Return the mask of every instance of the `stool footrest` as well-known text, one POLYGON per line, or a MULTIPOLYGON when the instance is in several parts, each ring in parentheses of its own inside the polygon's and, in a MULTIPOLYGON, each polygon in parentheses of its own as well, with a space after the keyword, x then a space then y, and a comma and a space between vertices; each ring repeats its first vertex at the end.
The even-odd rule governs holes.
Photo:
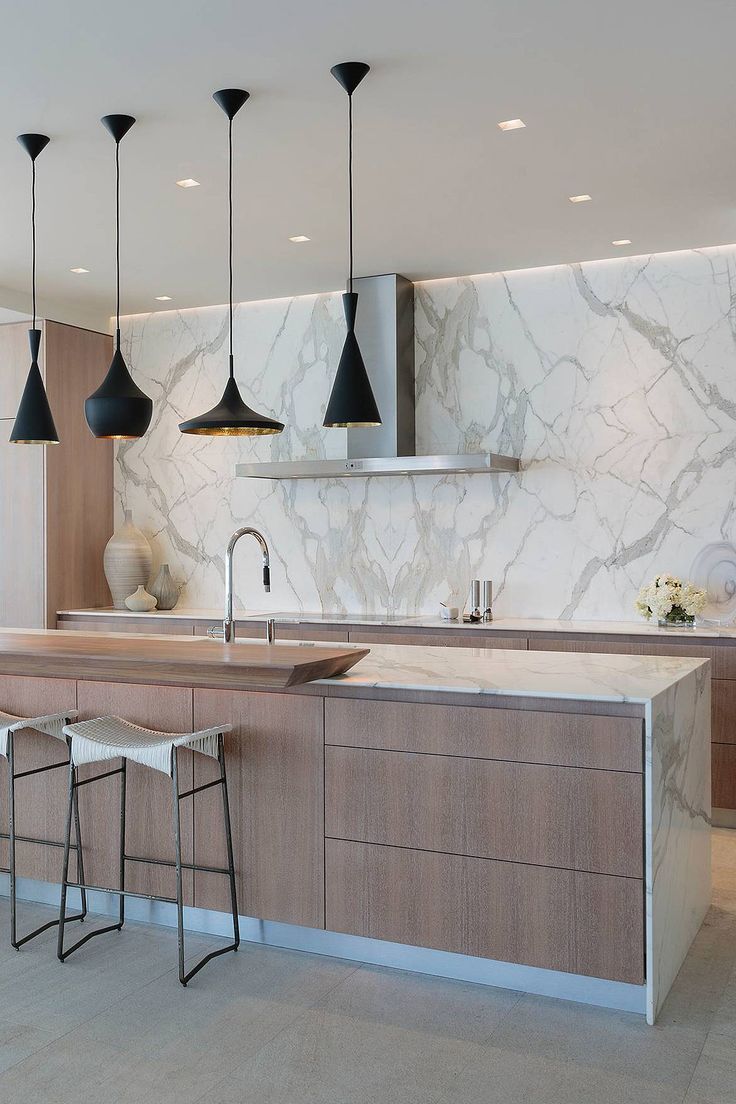
POLYGON ((124 768, 120 767, 82 780, 75 780, 73 784, 75 789, 80 787, 105 778, 110 777, 124 773, 124 768))
MULTIPOLYGON (((15 833, 15 842, 21 842, 62 848, 65 846, 64 842, 23 836, 15 833)), ((0 832, 0 839, 7 840, 11 839, 9 833, 0 832)), ((74 851, 78 851, 78 844, 74 843, 70 843, 70 850, 74 851)), ((0 872, 5 873, 10 873, 9 868, 0 868, 0 872)))
POLYGON ((116 896, 140 898, 145 900, 160 901, 166 903, 177 904, 176 897, 166 897, 158 895, 147 894, 131 890, 91 885, 85 882, 84 886, 77 882, 66 881, 67 888, 82 888, 88 892, 92 891, 112 894, 116 896))
POLYGON ((181 800, 216 786, 220 786, 223 785, 223 780, 219 778, 216 780, 200 785, 178 794, 178 800, 181 800))
MULTIPOLYGON (((225 875, 229 877, 230 873, 229 869, 220 867, 209 866, 198 864, 181 862, 181 868, 203 873, 209 873, 225 875)), ((173 860, 148 858, 126 854, 122 857, 127 861, 151 865, 158 865, 175 868, 177 863, 173 860)))
POLYGON ((69 767, 69 760, 62 760, 62 761, 36 768, 26 770, 19 772, 14 772, 13 777, 15 780, 43 773, 63 767, 69 767))

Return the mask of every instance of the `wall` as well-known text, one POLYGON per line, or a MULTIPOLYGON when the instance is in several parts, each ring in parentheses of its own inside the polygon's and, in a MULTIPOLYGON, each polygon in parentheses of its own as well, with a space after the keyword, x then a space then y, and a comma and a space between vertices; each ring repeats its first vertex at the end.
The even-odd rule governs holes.
POLYGON ((489 449, 522 457, 520 476, 428 476, 275 483, 234 478, 238 460, 340 456, 344 432, 320 427, 344 329, 338 295, 326 295, 239 305, 236 311, 236 372, 247 401, 288 423, 284 435, 257 440, 191 438, 178 434, 177 421, 213 406, 226 377, 227 331, 224 307, 125 318, 124 339, 133 373, 155 400, 154 424, 145 439, 117 449, 116 511, 125 504, 184 586, 183 604, 218 607, 222 601, 223 551, 230 532, 248 522, 264 530, 272 549, 273 594, 266 599, 260 591, 257 549, 240 547, 236 571, 240 602, 248 608, 429 613, 453 590, 463 601, 472 576, 494 578, 497 614, 570 618, 631 618, 635 591, 651 574, 666 570, 687 574, 704 545, 736 538, 732 507, 736 482, 736 246, 417 284, 416 292, 418 452, 453 452, 489 449))

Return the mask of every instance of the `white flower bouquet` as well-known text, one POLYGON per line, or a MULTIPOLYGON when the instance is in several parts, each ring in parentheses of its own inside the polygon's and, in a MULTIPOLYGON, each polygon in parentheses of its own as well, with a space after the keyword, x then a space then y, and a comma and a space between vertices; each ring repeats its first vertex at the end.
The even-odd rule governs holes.
POLYGON ((707 591, 689 582, 685 582, 670 574, 662 574, 657 576, 647 585, 641 588, 635 604, 637 611, 646 619, 656 616, 660 625, 678 625, 693 626, 697 615, 702 612, 707 600, 707 591))

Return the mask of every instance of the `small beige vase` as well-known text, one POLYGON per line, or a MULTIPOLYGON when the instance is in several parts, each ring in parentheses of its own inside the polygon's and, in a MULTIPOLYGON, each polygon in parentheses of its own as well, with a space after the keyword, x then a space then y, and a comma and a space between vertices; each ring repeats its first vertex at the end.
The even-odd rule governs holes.
POLYGON ((126 598, 125 605, 129 611, 144 613, 153 611, 156 607, 157 602, 156 598, 147 592, 143 584, 141 584, 132 595, 126 598))
POLYGON ((139 586, 147 583, 151 572, 152 556, 150 545, 143 533, 133 524, 131 511, 126 509, 123 523, 115 532, 106 545, 103 557, 103 566, 115 609, 126 609, 125 600, 136 591, 139 586))

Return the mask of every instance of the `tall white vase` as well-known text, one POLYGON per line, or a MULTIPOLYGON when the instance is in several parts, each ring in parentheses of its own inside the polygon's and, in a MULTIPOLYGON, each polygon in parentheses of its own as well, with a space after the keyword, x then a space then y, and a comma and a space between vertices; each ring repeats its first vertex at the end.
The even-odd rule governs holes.
POLYGON ((132 523, 132 511, 126 510, 123 524, 117 529, 106 545, 103 557, 103 566, 115 609, 126 609, 125 599, 135 592, 139 586, 147 583, 151 572, 152 554, 150 545, 144 534, 132 523))

